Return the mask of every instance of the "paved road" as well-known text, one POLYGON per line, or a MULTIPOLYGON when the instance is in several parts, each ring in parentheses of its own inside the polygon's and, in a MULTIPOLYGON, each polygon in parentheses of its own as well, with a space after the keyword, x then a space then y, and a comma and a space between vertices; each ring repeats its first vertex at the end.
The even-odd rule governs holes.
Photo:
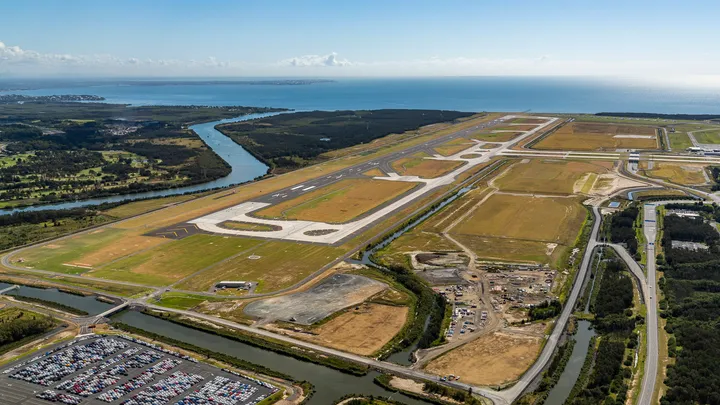
POLYGON ((599 244, 597 240, 601 221, 601 216, 597 207, 592 207, 594 219, 593 227, 590 236, 582 261, 577 273, 570 295, 567 300, 560 316, 557 320, 554 328, 545 345, 539 357, 533 365, 520 379, 514 386, 501 392, 505 398, 511 402, 518 398, 529 385, 540 373, 551 358, 560 337, 573 311, 576 302, 581 292, 584 278, 585 278, 592 261, 593 252, 599 244))
POLYGON ((655 244, 657 233, 657 212, 656 214, 657 203, 646 203, 644 206, 644 224, 643 228, 646 241, 646 265, 647 285, 648 293, 646 302, 647 312, 646 320, 647 330, 647 355, 645 363, 645 368, 644 377, 638 402, 639 405, 647 405, 651 404, 655 387, 655 383, 658 370, 658 326, 657 303, 656 292, 657 288, 656 275, 656 261, 655 244))

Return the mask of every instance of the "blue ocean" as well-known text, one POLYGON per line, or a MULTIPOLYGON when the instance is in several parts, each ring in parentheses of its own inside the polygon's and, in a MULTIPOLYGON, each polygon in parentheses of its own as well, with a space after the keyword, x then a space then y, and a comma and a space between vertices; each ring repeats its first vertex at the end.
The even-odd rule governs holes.
POLYGON ((34 90, 14 91, 10 93, 33 95, 68 94, 91 94, 105 97, 108 102, 141 105, 159 104, 168 105, 234 105, 280 107, 302 110, 372 109, 391 108, 438 109, 469 111, 513 111, 585 113, 608 112, 705 113, 720 113, 720 88, 685 87, 603 79, 492 77, 469 77, 465 78, 450 78, 336 79, 332 82, 301 85, 200 84, 154 85, 119 84, 109 79, 89 86, 78 82, 63 87, 51 86, 34 90))

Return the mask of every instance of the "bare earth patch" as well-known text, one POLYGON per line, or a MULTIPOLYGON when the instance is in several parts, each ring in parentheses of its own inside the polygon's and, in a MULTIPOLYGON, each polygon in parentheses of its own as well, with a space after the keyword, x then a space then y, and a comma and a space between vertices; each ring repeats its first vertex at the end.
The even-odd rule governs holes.
POLYGON ((308 332, 290 332, 286 330, 281 331, 300 339, 316 343, 333 348, 361 355, 371 355, 380 349, 398 333, 406 321, 409 307, 365 303, 357 307, 358 309, 353 308, 308 332))
POLYGON ((514 334, 496 332, 481 337, 442 356, 430 362, 425 368, 429 372, 442 376, 452 374, 460 377, 460 381, 480 385, 499 385, 516 380, 530 367, 535 360, 541 347, 541 339, 536 337, 514 334))

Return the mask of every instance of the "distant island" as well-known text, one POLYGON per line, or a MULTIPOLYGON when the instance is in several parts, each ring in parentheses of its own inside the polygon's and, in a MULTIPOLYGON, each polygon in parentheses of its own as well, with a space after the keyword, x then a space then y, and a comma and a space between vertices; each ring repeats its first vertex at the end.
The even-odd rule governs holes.
POLYGON ((263 85, 284 86, 309 85, 313 84, 330 83, 335 82, 334 80, 318 79, 284 79, 280 80, 205 80, 201 81, 189 80, 180 80, 176 81, 162 80, 138 80, 117 82, 118 84, 125 85, 148 86, 164 86, 187 85, 263 85))
POLYGON ((37 96, 31 96, 12 94, 0 95, 0 104, 9 103, 22 103, 26 102, 45 103, 71 102, 94 101, 105 101, 104 97, 93 95, 59 95, 37 96))
POLYGON ((77 87, 86 87, 116 85, 119 86, 167 86, 190 85, 259 85, 282 86, 292 86, 331 83, 336 82, 333 80, 321 79, 274 79, 252 80, 162 80, 152 79, 94 80, 77 80, 69 79, 57 80, 29 79, 31 80, 0 80, 0 92, 33 90, 54 88, 77 87))

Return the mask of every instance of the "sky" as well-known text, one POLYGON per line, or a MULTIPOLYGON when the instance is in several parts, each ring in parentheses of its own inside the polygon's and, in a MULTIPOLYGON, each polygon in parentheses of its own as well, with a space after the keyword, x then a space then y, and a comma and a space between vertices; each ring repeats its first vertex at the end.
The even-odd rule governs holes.
POLYGON ((720 1, 601 1, 505 0, 501 1, 407 0, 287 0, 242 1, 206 0, 126 0, 120 1, 90 0, 5 0, 0 15, 0 76, 45 76, 62 75, 85 76, 311 77, 476 76, 566 76, 661 77, 702 83, 720 75, 720 32, 715 21, 720 12, 720 1))

